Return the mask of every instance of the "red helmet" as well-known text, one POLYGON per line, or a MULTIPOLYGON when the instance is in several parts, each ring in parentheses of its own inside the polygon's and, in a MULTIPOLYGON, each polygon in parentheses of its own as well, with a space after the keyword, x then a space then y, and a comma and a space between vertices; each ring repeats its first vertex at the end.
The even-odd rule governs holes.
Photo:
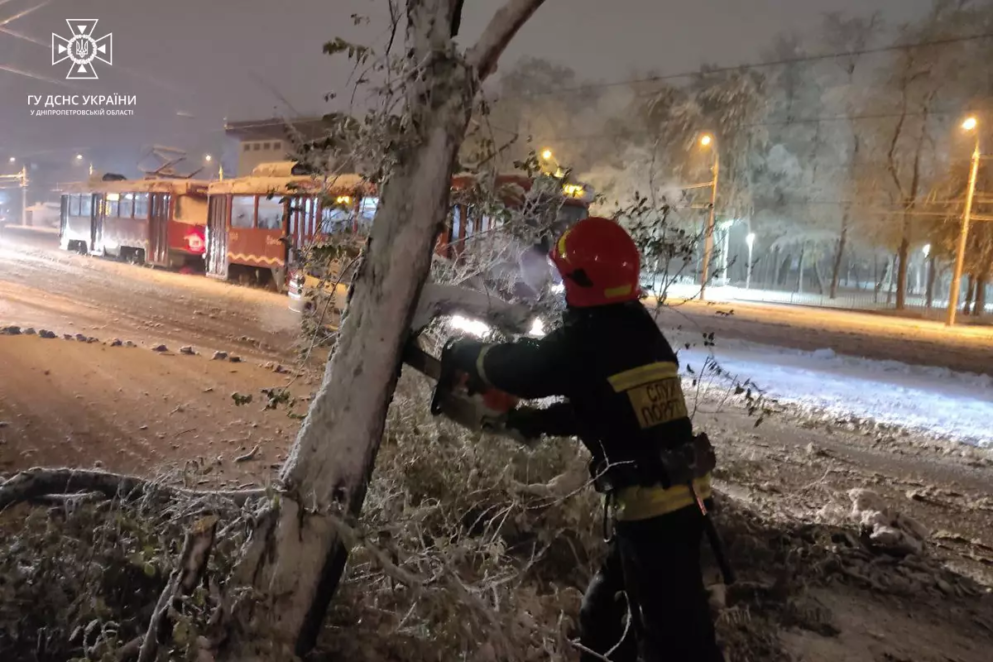
POLYGON ((636 300, 640 297, 640 257, 638 249, 630 235, 616 221, 599 217, 589 217, 578 222, 561 236, 551 251, 550 257, 562 276, 568 305, 574 307, 591 307, 636 300))

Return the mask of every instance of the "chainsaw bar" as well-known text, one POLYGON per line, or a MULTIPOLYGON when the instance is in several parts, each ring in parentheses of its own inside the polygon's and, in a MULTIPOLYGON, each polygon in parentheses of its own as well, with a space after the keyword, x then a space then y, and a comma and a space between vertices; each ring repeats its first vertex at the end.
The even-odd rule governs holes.
MULTIPOLYGON (((451 420, 468 429, 478 431, 484 430, 520 441, 514 433, 502 428, 498 421, 517 401, 510 402, 509 397, 497 391, 488 391, 484 393, 473 395, 446 390, 445 385, 441 385, 441 392, 436 391, 436 401, 439 413, 451 420)), ((413 341, 406 346, 403 357, 403 362, 437 382, 440 380, 442 371, 441 361, 423 350, 413 341)))

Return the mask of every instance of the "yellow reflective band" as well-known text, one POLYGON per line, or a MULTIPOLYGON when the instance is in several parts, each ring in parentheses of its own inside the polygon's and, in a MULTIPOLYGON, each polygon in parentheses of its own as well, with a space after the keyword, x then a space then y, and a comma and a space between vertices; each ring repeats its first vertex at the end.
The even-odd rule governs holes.
POLYGON ((678 369, 675 363, 669 362, 656 362, 613 375, 608 380, 616 393, 623 392, 639 386, 666 379, 671 379, 678 376, 678 369))
POLYGON ((565 231, 558 241, 557 250, 558 254, 563 260, 568 261, 566 254, 566 239, 572 229, 565 231))
MULTIPOLYGON (((693 495, 688 486, 680 485, 665 489, 659 484, 651 487, 634 486, 618 490, 614 497, 614 518, 618 521, 632 521, 648 519, 671 513, 687 507, 697 507, 693 495)), ((698 496, 703 500, 712 496, 711 475, 694 480, 694 488, 698 496)))
POLYGON ((620 286, 613 288, 606 289, 604 292, 604 296, 609 299, 623 297, 631 294, 633 286, 629 285, 620 286))
POLYGON ((486 355, 492 347, 492 345, 487 345, 482 348, 477 357, 476 366, 477 374, 483 382, 492 387, 492 385, 487 377, 484 365, 484 360, 486 355))

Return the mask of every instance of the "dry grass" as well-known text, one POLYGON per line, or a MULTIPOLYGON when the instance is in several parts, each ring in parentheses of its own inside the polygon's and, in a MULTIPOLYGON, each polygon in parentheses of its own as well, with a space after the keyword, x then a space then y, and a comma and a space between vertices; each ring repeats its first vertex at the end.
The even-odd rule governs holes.
MULTIPOLYGON (((425 413, 426 387, 420 380, 401 380, 361 522, 341 523, 353 547, 348 570, 331 609, 315 661, 572 660, 578 656, 572 642, 582 592, 602 553, 600 503, 590 488, 556 496, 555 490, 537 489, 564 473, 583 471, 585 459, 573 441, 552 440, 532 452, 493 437, 474 437, 425 413)), ((211 584, 200 587, 172 614, 172 642, 159 651, 159 660, 198 660, 197 636, 206 633, 209 615, 249 528, 251 509, 198 500, 164 504, 147 499, 134 503, 88 500, 13 508, 0 515, 0 660, 117 660, 119 649, 144 631, 153 606, 175 562, 184 531, 191 521, 209 511, 223 518, 209 569, 211 584)), ((874 561, 854 530, 816 525, 800 525, 723 502, 718 520, 740 579, 727 593, 725 608, 718 615, 718 628, 731 660, 786 660, 777 635, 785 628, 801 628, 829 636, 834 633, 830 614, 807 598, 807 587, 839 580, 859 584, 861 574, 878 586, 905 589, 904 584, 886 582, 900 573, 874 561)))

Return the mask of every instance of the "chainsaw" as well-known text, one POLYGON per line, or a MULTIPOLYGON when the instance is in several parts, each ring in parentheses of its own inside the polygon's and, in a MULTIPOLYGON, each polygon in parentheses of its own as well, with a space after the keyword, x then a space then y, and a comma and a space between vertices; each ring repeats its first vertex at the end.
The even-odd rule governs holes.
POLYGON ((493 388, 469 389, 468 376, 452 369, 446 362, 444 349, 440 359, 433 356, 418 345, 418 336, 436 317, 460 313, 467 314, 485 320, 501 330, 513 334, 522 334, 533 316, 529 308, 505 302, 484 293, 455 286, 439 285, 430 283, 425 285, 411 324, 411 335, 402 357, 403 362, 436 382, 431 404, 431 413, 436 416, 441 415, 472 431, 484 431, 510 438, 520 443, 527 443, 517 432, 506 427, 507 415, 519 405, 519 398, 493 388))

